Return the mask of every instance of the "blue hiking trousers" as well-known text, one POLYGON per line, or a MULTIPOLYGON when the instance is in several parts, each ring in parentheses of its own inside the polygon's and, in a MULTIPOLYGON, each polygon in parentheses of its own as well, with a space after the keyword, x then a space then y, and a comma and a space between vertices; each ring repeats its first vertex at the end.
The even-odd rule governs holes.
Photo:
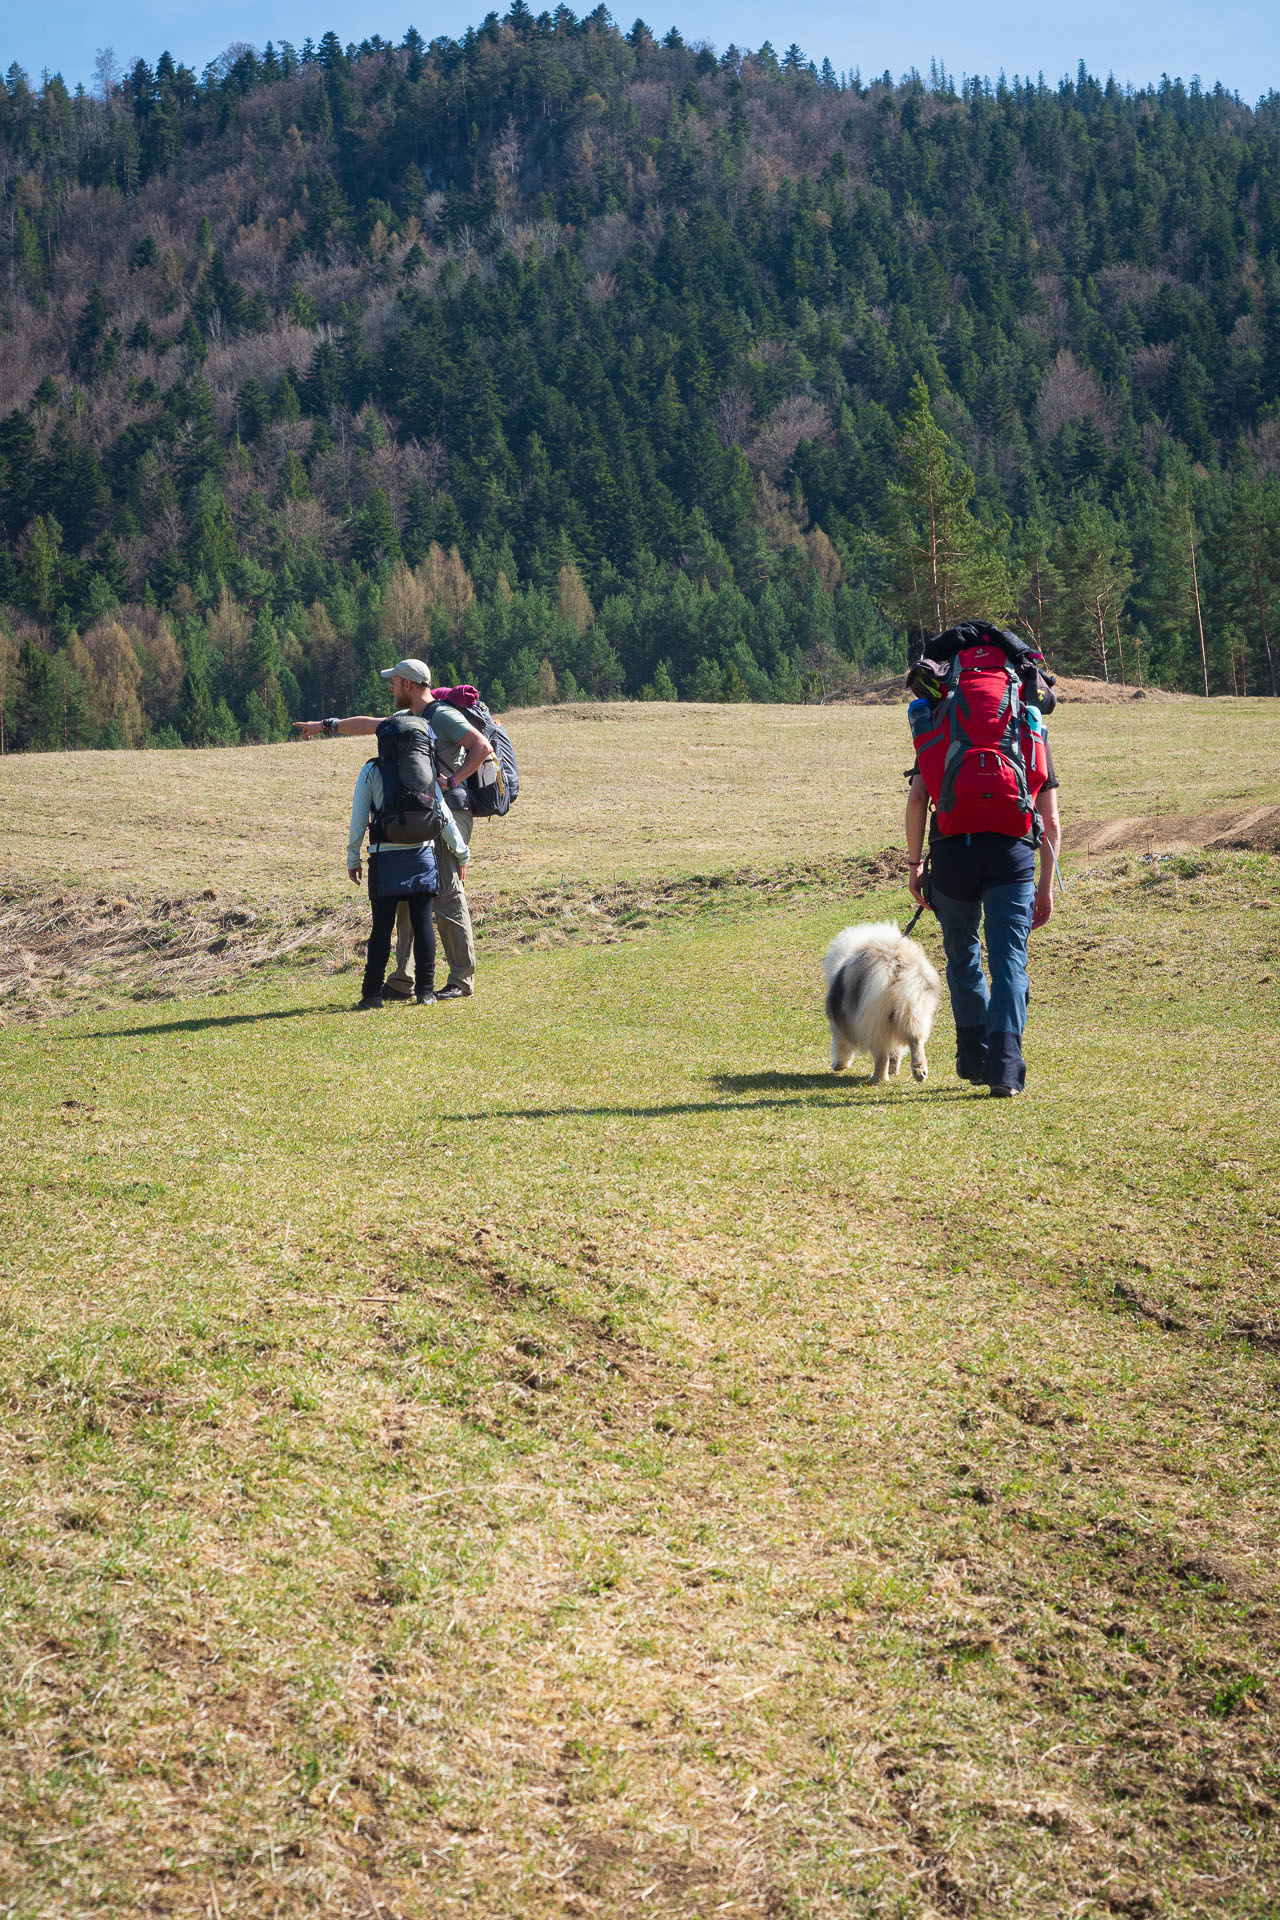
POLYGON ((1029 988, 1027 958, 1034 903, 1034 850, 1027 842, 1000 835, 986 834, 937 839, 931 847, 930 902, 941 930, 946 958, 946 975, 957 1033, 957 1073, 973 1082, 1021 1090, 1026 1081, 1021 1039, 1026 1024, 1029 988), (985 930, 989 979, 983 968, 982 935, 985 930))

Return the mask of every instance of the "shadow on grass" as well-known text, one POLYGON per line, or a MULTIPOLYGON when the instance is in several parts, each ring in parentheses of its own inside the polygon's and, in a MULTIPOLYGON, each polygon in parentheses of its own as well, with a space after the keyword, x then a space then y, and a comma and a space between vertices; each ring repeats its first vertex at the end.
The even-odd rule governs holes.
MULTIPOLYGON (((836 1077, 829 1073, 771 1074, 720 1076, 713 1083, 725 1096, 755 1092, 758 1097, 676 1101, 648 1105, 634 1104, 513 1108, 485 1112, 461 1112, 439 1115, 443 1123, 463 1125, 496 1120, 561 1120, 569 1118, 621 1118, 644 1119, 711 1113, 731 1113, 806 1107, 830 1110, 849 1104, 849 1088, 870 1085, 866 1077, 851 1076, 841 1084, 832 1084, 836 1077), (809 1095, 811 1089, 824 1088, 830 1097, 817 1103, 809 1095)), ((989 1099, 987 1089, 967 1086, 913 1090, 907 1098, 928 1102, 989 1099)), ((887 1104, 906 1090, 889 1087, 877 1090, 876 1105, 887 1104)))
MULTIPOLYGON (((866 1087, 871 1084, 869 1074, 864 1072, 836 1074, 829 1069, 815 1072, 791 1073, 777 1071, 716 1076, 714 1083, 719 1090, 729 1094, 762 1091, 783 1091, 825 1087, 834 1094, 838 1094, 842 1087, 866 1087)), ((986 1088, 969 1085, 940 1087, 935 1085, 914 1089, 909 1071, 893 1082, 884 1084, 886 1094, 911 1089, 911 1098, 930 1101, 989 1097, 986 1088)))
POLYGON ((120 1028, 92 1030, 76 1038, 123 1038, 198 1031, 210 1028, 229 1027, 260 1022, 302 1018, 321 1018, 344 1014, 351 1010, 345 1006, 323 1006, 273 1010, 251 1013, 216 1015, 120 1028))

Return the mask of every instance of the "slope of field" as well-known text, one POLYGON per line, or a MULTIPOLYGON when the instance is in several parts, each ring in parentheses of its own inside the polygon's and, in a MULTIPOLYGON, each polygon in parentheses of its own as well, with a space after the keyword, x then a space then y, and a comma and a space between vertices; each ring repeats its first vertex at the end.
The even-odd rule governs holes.
MULTIPOLYGON (((622 929, 790 891, 836 898, 897 874, 908 754, 903 708, 612 705, 531 710, 509 716, 524 767, 521 801, 506 821, 477 826, 470 894, 483 948, 519 941, 608 940, 622 929)), ((368 743, 341 741, 221 752, 25 756, 0 762, 0 1014, 30 1017, 105 996, 206 990, 285 957, 325 969, 349 963, 366 934, 366 906, 343 872, 350 790, 368 743)), ((1276 703, 1172 700, 1105 707, 1064 706, 1053 725, 1069 852, 1081 856, 1128 849, 1150 856, 1210 845, 1274 848, 1280 838, 1280 707, 1276 703)))
MULTIPOLYGON (((642 1916, 1222 1915, 1264 1920, 1280 1887, 1280 1775, 1276 1772, 1280 1178, 1275 1082, 1280 925, 1275 857, 1252 851, 1108 856, 1084 869, 1036 946, 1029 1097, 996 1105, 954 1080, 944 1016, 923 1089, 830 1077, 816 960, 850 906, 820 885, 723 885, 715 911, 682 913, 649 846, 626 843, 620 799, 581 857, 602 889, 609 855, 673 910, 615 944, 492 943, 473 1003, 355 1018, 353 976, 282 967, 209 997, 44 1018, 0 1034, 0 1327, 4 1771, 0 1784, 0 1900, 15 1917, 109 1914, 642 1916)), ((1218 736, 1200 788, 1189 737, 1071 733, 1070 787, 1137 816, 1167 789, 1185 813, 1236 800, 1273 737, 1251 707, 1218 736)), ((617 762, 599 742, 685 717, 637 712, 600 724, 528 718, 526 733, 617 762)), ((741 866, 786 815, 764 782, 739 805, 741 866)), ((102 834, 160 890, 181 884, 118 818, 102 834)), ((861 863, 857 917, 899 912, 902 892, 861 863)), ((204 880, 234 895, 245 870, 209 843, 204 880)), ((252 768, 228 753, 219 805, 252 768)))
MULTIPOLYGON (((535 709, 506 716, 521 758, 522 794, 510 817, 476 830, 478 884, 496 887, 678 874, 868 850, 900 839, 910 749, 903 707, 608 704, 535 709)), ((341 884, 352 786, 370 743, 341 740, 234 750, 21 756, 0 760, 0 877, 174 894, 214 884, 223 898, 316 897, 341 884)), ((1269 700, 1063 705, 1050 727, 1067 818, 1161 817, 1280 802, 1280 703, 1269 700)))

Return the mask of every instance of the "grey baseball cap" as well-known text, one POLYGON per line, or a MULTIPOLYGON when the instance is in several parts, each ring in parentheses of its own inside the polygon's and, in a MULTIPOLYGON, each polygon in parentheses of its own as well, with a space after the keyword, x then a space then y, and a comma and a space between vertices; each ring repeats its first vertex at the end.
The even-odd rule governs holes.
POLYGON ((381 677, 385 679, 399 678, 425 686, 430 686, 430 674, 428 666, 419 658, 407 658, 399 661, 395 666, 381 671, 381 677))

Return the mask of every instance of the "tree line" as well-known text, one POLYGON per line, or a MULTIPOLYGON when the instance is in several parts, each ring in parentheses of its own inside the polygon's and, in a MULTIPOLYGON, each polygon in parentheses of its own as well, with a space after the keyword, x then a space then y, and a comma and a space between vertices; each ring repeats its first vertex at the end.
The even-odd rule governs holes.
POLYGON ((291 714, 373 702, 379 666, 425 647, 442 678, 474 679, 498 705, 572 698, 823 699, 901 669, 912 640, 968 614, 1017 621, 1059 668, 1207 693, 1272 693, 1280 584, 1280 113, 1274 95, 1252 109, 1220 89, 1102 86, 1084 71, 1058 86, 842 75, 792 49, 714 50, 564 8, 536 16, 521 1, 459 38, 233 49, 199 76, 167 55, 119 74, 104 55, 95 97, 9 69, 0 99, 0 749, 279 739, 291 714))

